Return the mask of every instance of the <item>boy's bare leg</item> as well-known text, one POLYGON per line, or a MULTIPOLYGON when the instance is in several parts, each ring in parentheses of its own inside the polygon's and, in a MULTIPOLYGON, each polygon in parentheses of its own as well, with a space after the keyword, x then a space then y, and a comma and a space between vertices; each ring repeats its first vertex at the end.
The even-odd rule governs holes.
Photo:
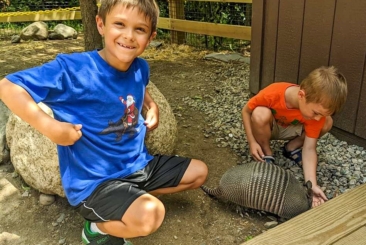
POLYGON ((273 117, 272 113, 270 109, 266 107, 257 107, 253 110, 251 118, 251 127, 253 135, 257 142, 261 147, 264 154, 268 156, 269 156, 273 155, 272 151, 270 147, 270 141, 272 130, 273 117))
POLYGON ((174 187, 158 189, 151 192, 151 193, 142 195, 133 202, 124 214, 121 221, 110 221, 98 223, 97 224, 98 229, 103 232, 116 237, 127 238, 146 236, 156 231, 161 225, 165 216, 165 210, 164 206, 160 200, 153 195, 155 195, 179 192, 185 190, 199 188, 205 181, 207 177, 208 171, 206 164, 201 161, 194 159, 192 159, 178 186, 174 187))
POLYGON ((192 159, 184 175, 183 176, 181 181, 178 186, 174 187, 164 188, 155 190, 151 192, 150 193, 150 194, 155 195, 174 193, 186 190, 199 188, 205 181, 207 177, 208 171, 206 164, 201 161, 196 159, 192 159))
POLYGON ((144 194, 138 198, 132 203, 123 216, 121 221, 110 221, 99 223, 97 223, 97 227, 103 232, 116 237, 131 238, 135 237, 146 236, 152 233, 158 229, 161 225, 164 219, 165 214, 165 210, 164 206, 160 200, 153 196, 149 194, 144 194))
MULTIPOLYGON (((286 150, 289 151, 294 151, 294 150, 302 147, 304 143, 305 136, 305 132, 303 132, 302 135, 295 138, 290 141, 289 142, 286 147, 286 150)), ((329 116, 327 116, 325 122, 325 123, 320 133, 319 139, 321 137, 328 132, 329 132, 333 125, 333 119, 329 116)))
POLYGON ((330 131, 333 125, 333 120, 331 116, 327 116, 326 119, 325 123, 321 131, 319 138, 323 136, 325 134, 330 131))
POLYGON ((178 192, 185 190, 198 188, 205 182, 208 172, 206 164, 201 161, 194 159, 192 159, 180 183, 177 187, 164 188, 152 191, 151 193, 142 195, 134 201, 123 216, 122 221, 110 221, 96 224, 101 231, 116 237, 130 238, 149 235, 158 229, 162 224, 165 214, 165 209, 160 200, 153 196, 154 195, 164 194, 178 192))

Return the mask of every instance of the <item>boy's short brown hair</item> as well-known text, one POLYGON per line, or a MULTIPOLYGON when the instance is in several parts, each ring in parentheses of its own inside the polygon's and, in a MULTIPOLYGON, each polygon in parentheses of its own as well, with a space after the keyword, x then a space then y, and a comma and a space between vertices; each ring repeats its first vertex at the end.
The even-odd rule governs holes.
POLYGON ((107 14, 118 4, 122 4, 123 5, 127 7, 125 8, 132 8, 136 7, 138 8, 140 12, 145 14, 145 17, 149 18, 151 22, 151 33, 155 32, 157 28, 157 22, 159 15, 159 8, 155 0, 101 0, 101 4, 98 13, 98 15, 103 21, 105 24, 107 14))
POLYGON ((314 70, 302 81, 299 88, 305 91, 305 96, 307 103, 319 103, 326 109, 330 111, 328 112, 332 115, 339 112, 344 104, 346 100, 347 96, 347 83, 345 77, 333 66, 327 67, 323 66, 314 70))

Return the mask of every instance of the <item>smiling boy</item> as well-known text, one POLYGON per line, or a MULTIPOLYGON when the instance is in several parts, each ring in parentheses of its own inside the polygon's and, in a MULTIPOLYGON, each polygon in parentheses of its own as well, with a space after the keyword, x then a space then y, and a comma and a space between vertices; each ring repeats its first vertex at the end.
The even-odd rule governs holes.
POLYGON ((253 158, 259 161, 274 162, 275 160, 270 144, 270 140, 276 139, 289 141, 283 146, 283 155, 299 164, 303 169, 305 182, 309 180, 312 182, 313 198, 312 206, 314 207, 324 203, 327 199, 324 193, 317 184, 316 172, 317 164, 317 151, 316 153, 317 139, 319 138, 330 130, 333 124, 331 116, 340 111, 347 97, 347 85, 345 77, 341 74, 333 67, 321 67, 311 72, 299 85, 285 82, 277 82, 270 85, 263 89, 256 95, 249 100, 242 110, 242 114, 243 122, 251 154, 253 158))
POLYGON ((177 192, 197 188, 203 184, 207 176, 207 167, 202 161, 176 156, 150 155, 144 144, 146 130, 152 130, 158 126, 159 114, 158 108, 146 89, 149 79, 149 67, 146 61, 138 57, 145 49, 156 35, 156 27, 159 11, 155 0, 102 0, 96 20, 99 33, 104 37, 105 47, 101 50, 79 53, 58 55, 55 60, 41 66, 10 74, 0 81, 0 99, 17 115, 57 144, 62 184, 68 201, 84 217, 85 221, 82 237, 84 244, 129 244, 123 239, 149 235, 160 227, 165 215, 164 205, 155 195, 177 192), (43 112, 36 103, 44 102, 53 110, 54 119, 43 112), (143 106, 148 109, 145 121, 141 114, 143 106))

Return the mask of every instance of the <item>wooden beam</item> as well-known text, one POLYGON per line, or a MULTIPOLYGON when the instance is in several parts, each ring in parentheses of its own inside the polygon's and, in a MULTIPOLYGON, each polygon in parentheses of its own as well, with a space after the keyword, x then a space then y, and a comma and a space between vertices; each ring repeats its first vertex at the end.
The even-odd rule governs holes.
POLYGON ((2 13, 0 16, 0 23, 5 22, 5 23, 12 22, 29 22, 42 21, 63 20, 80 20, 81 18, 81 12, 79 11, 64 11, 60 12, 52 11, 53 12, 49 12, 39 13, 37 12, 30 14, 21 15, 21 12, 17 13, 14 13, 14 15, 6 15, 6 13, 2 13), (15 15, 15 14, 19 14, 20 15, 15 15))
MULTIPOLYGON (((242 245, 287 245, 291 244, 302 245, 328 245, 343 240, 343 238, 351 239, 351 236, 358 236, 357 230, 366 225, 366 184, 363 184, 319 206, 293 218, 278 226, 269 230, 246 242, 242 245)), ((363 241, 366 241, 366 234, 363 232, 363 241)))
MULTIPOLYGON (((166 18, 160 17, 158 20, 158 28, 170 30, 180 32, 186 32, 198 34, 225 37, 237 39, 247 40, 251 40, 251 27, 246 26, 219 24, 204 22, 189 21, 185 20, 166 18)), ((81 15, 80 11, 64 11, 62 12, 54 12, 36 13, 24 15, 3 15, 0 14, 0 23, 21 22, 47 21, 58 20, 81 20, 81 15)))
POLYGON ((171 23, 170 18, 161 18, 161 16, 158 20, 157 27, 162 29, 166 29, 170 30, 171 28, 171 23))
POLYGON ((163 18, 159 18, 159 21, 162 20, 166 26, 171 27, 168 29, 175 31, 179 31, 198 34, 225 37, 237 39, 247 40, 251 40, 251 27, 245 26, 234 25, 220 24, 201 22, 183 20, 163 18))

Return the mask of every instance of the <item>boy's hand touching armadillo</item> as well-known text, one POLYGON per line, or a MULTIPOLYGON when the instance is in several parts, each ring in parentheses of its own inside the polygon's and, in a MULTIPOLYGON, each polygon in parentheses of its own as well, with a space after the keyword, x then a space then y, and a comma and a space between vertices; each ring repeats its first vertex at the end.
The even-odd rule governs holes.
POLYGON ((312 208, 316 207, 322 204, 326 201, 328 200, 324 193, 319 186, 313 186, 312 191, 313 191, 313 195, 312 208))

